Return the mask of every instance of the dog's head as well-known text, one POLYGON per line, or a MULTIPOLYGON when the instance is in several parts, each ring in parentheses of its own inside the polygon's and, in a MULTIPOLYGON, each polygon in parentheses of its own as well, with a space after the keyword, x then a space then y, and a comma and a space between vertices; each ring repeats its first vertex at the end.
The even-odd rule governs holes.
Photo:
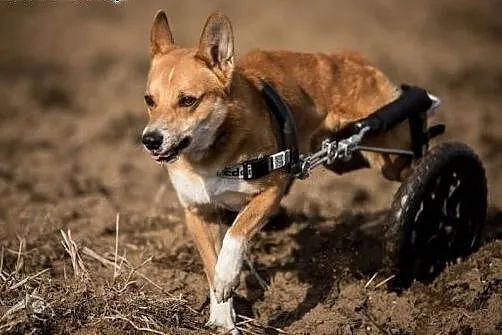
POLYGON ((214 141, 219 128, 227 116, 227 99, 233 72, 233 36, 231 24, 227 17, 219 13, 212 14, 206 22, 197 48, 191 49, 176 47, 166 15, 162 10, 156 14, 151 30, 150 39, 151 64, 146 87, 145 100, 148 109, 149 121, 143 132, 142 141, 145 147, 156 161, 166 163, 173 161, 181 154, 185 153, 195 159, 201 158, 214 141))

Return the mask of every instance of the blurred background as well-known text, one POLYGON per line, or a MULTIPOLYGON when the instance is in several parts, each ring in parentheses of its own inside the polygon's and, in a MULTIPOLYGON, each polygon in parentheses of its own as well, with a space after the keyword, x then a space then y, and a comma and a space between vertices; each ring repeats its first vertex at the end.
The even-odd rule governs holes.
MULTIPOLYGON (((129 262, 139 264, 152 255, 153 259, 144 272, 155 277, 164 291, 185 296, 187 305, 206 315, 206 283, 196 254, 182 222, 180 206, 164 171, 154 163, 143 150, 138 138, 147 119, 142 97, 148 68, 148 33, 156 10, 165 8, 177 45, 196 46, 206 17, 216 9, 228 14, 233 24, 237 57, 254 48, 325 52, 350 49, 363 52, 371 63, 381 68, 394 82, 422 86, 443 100, 436 119, 447 124, 445 139, 465 142, 475 149, 486 165, 490 196, 489 225, 486 241, 489 250, 475 256, 471 270, 455 268, 434 286, 399 298, 384 292, 373 292, 379 302, 371 312, 392 330, 414 333, 420 329, 455 331, 465 326, 490 332, 502 329, 501 298, 493 302, 489 296, 481 307, 476 300, 486 287, 472 288, 471 277, 466 277, 465 299, 475 305, 441 299, 446 306, 432 318, 416 316, 434 310, 434 291, 446 293, 453 277, 477 271, 477 264, 500 257, 502 183, 502 113, 502 26, 500 1, 433 0, 409 1, 388 0, 244 1, 210 1, 98 0, 94 1, 1 1, 0 6, 0 240, 5 274, 15 270, 19 279, 46 268, 51 269, 36 281, 0 293, 0 316, 28 291, 40 286, 49 301, 67 289, 68 256, 60 243, 60 229, 72 231, 74 239, 103 255, 113 251, 116 214, 120 213, 120 252, 127 252, 129 262), (466 310, 471 317, 449 323, 449 316, 466 310), (26 261, 18 269, 21 248, 26 261)), ((358 240, 352 228, 382 217, 399 185, 384 180, 375 171, 360 171, 339 177, 317 171, 311 179, 297 183, 284 203, 292 217, 286 230, 260 234, 255 241, 253 258, 270 287, 264 293, 249 275, 239 291, 252 314, 263 325, 281 327, 293 332, 329 333, 332 327, 353 331, 378 331, 370 319, 336 307, 363 301, 366 290, 361 286, 378 268, 371 260, 371 240, 358 240), (346 287, 335 289, 334 280, 345 279, 346 287), (349 264, 355 257, 360 270, 349 264)), ((95 329, 82 320, 79 326, 70 326, 72 319, 57 316, 53 332, 71 329, 95 329)), ((108 283, 109 268, 89 260, 97 285, 108 283)), ((203 326, 203 317, 196 313, 185 326, 193 330, 203 326)), ((19 320, 11 330, 29 325, 28 319, 12 315, 2 321, 19 320)), ((130 325, 111 322, 112 329, 132 330, 130 325)), ((487 290, 500 297, 502 290, 500 283, 487 290)), ((499 270, 489 270, 502 278, 502 265, 499 270)), ((159 294, 150 286, 145 294, 159 294)))

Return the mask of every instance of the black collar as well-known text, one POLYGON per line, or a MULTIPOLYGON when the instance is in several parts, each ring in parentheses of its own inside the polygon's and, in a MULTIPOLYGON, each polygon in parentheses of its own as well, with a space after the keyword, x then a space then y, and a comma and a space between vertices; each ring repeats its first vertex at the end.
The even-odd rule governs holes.
POLYGON ((296 173, 299 166, 299 156, 297 131, 293 116, 288 106, 273 87, 266 82, 262 81, 263 86, 262 91, 266 102, 278 125, 281 132, 280 151, 274 154, 245 161, 235 165, 229 166, 218 172, 218 176, 225 178, 247 180, 258 179, 263 177, 276 170, 284 168, 288 172, 292 174, 296 173))

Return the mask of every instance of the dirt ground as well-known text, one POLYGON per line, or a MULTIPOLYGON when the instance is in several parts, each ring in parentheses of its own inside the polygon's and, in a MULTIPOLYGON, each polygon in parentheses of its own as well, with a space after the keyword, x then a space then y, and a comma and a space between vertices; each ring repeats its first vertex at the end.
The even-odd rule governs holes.
POLYGON ((200 261, 182 220, 180 207, 166 173, 145 154, 138 139, 147 118, 142 99, 148 65, 147 36, 155 10, 166 8, 177 44, 194 46, 208 12, 220 8, 233 20, 238 55, 256 47, 312 51, 361 50, 397 83, 411 83, 425 87, 444 101, 437 118, 449 125, 444 140, 455 139, 471 145, 484 160, 489 184, 489 210, 483 247, 465 261, 449 267, 431 285, 416 283, 399 295, 376 285, 386 278, 377 246, 381 241, 380 234, 367 234, 363 228, 384 220, 398 184, 387 182, 374 171, 359 171, 341 177, 318 171, 309 179, 296 184, 284 202, 287 224, 262 232, 253 240, 249 257, 267 286, 264 290, 246 265, 237 291, 239 320, 244 333, 353 334, 502 334, 502 189, 497 186, 502 184, 502 95, 502 2, 495 0, 400 1, 396 0, 242 1, 110 1, 1 1, 0 9, 0 334, 98 334, 133 333, 204 334, 208 313, 207 286, 200 261), (374 273, 378 274, 368 287, 364 287, 374 273))

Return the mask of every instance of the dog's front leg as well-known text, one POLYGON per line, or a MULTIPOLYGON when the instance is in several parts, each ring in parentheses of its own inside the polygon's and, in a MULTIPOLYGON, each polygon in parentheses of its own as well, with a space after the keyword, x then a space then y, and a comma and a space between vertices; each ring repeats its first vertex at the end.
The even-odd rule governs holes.
POLYGON ((279 203, 283 193, 281 188, 277 186, 272 186, 263 192, 255 196, 239 214, 236 218, 224 237, 222 247, 216 264, 214 278, 214 291, 215 297, 218 302, 223 302, 228 300, 231 296, 233 290, 237 285, 239 281, 239 276, 247 243, 253 236, 263 225, 269 215, 275 211, 279 203))
POLYGON ((223 328, 226 330, 235 330, 231 333, 237 333, 234 326, 235 318, 235 312, 233 308, 232 298, 225 302, 218 303, 215 298, 213 286, 214 271, 218 253, 221 245, 220 226, 220 222, 214 222, 209 215, 204 216, 192 209, 185 209, 185 215, 186 223, 203 262, 205 272, 208 280, 210 292, 210 316, 206 326, 213 328, 223 328))

